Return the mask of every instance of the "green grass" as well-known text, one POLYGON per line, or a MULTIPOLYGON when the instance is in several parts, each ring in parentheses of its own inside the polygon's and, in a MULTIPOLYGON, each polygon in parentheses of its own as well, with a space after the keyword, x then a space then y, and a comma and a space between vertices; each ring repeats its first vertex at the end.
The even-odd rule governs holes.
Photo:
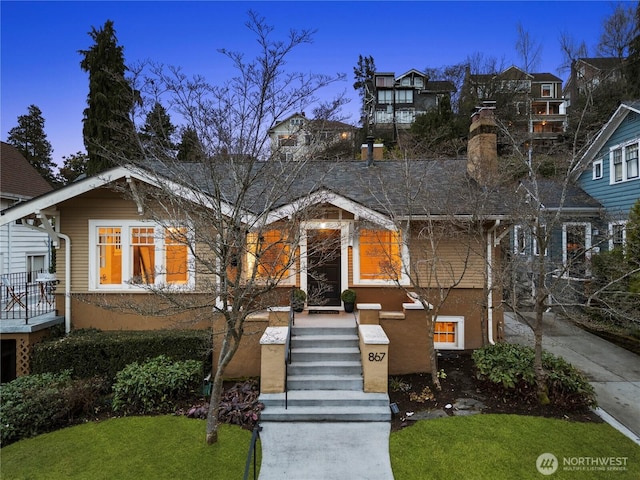
POLYGON ((544 478, 561 479, 608 479, 621 480, 640 478, 640 448, 626 437, 605 423, 597 424, 571 422, 538 417, 511 415, 478 415, 466 417, 452 417, 419 422, 414 426, 392 434, 390 442, 390 450, 395 480, 425 479, 437 480, 462 479, 540 479, 544 478), (578 471, 562 471, 564 457, 627 457, 626 472, 578 471), (556 455, 560 463, 559 469, 551 476, 543 476, 536 470, 536 458, 546 452, 556 455))
POLYGON ((158 416, 154 417, 128 417, 81 425, 45 434, 15 443, 0 450, 1 460, 0 475, 3 480, 40 479, 88 480, 169 479, 215 479, 226 480, 242 477, 252 433, 235 426, 221 425, 219 431, 219 442, 211 447, 205 443, 205 421, 175 416, 158 416))
MULTIPOLYGON (((468 417, 453 417, 417 422, 415 426, 393 433, 390 440, 390 450, 395 480, 426 479, 494 480, 507 479, 606 479, 623 480, 640 478, 640 447, 606 424, 576 423, 552 419, 511 415, 477 415, 468 417), (543 477, 535 468, 536 457, 545 452, 553 453, 562 463, 564 457, 627 457, 627 470, 622 472, 582 471, 563 471, 561 467, 553 476, 543 477)), ((1 478, 9 480, 32 479, 93 479, 143 480, 182 479, 220 479, 229 480, 242 478, 251 433, 236 426, 221 425, 218 444, 210 447, 204 443, 205 421, 173 416, 129 417, 82 425, 42 435, 7 446, 1 450, 1 478)))

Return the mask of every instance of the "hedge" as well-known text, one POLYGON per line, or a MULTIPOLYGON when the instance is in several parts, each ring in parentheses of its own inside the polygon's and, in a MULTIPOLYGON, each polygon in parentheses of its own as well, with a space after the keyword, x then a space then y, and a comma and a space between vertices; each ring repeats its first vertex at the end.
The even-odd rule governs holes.
POLYGON ((46 341, 34 345, 31 362, 31 374, 50 372, 54 373, 70 370, 74 378, 89 378, 97 376, 105 378, 108 382, 113 383, 117 373, 122 370, 129 364, 142 361, 164 355, 176 361, 195 360, 204 362, 205 369, 211 366, 212 341, 210 330, 165 330, 143 331, 116 331, 78 330, 63 338, 46 341))

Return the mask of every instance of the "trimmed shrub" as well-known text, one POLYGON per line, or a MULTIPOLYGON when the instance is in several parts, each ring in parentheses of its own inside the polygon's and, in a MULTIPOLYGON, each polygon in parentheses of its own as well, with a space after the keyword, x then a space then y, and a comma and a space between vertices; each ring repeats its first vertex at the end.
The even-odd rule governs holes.
POLYGON ((114 411, 129 414, 172 413, 175 409, 178 401, 192 397, 201 385, 202 363, 194 360, 174 361, 166 356, 162 355, 141 364, 135 362, 128 365, 116 375, 116 381, 113 387, 114 396, 112 406, 114 411))
POLYGON ((147 331, 101 331, 93 329, 73 331, 68 337, 51 341, 45 341, 34 345, 31 364, 32 373, 59 372, 70 369, 74 378, 89 378, 95 376, 103 377, 112 384, 118 372, 122 370, 129 364, 163 355, 170 357, 175 360, 193 360, 210 362, 212 343, 211 332, 207 330, 169 330, 147 331))
MULTIPOLYGON (((534 351, 531 347, 507 343, 500 343, 493 345, 489 345, 476 350, 472 355, 477 371, 478 378, 502 387, 506 394, 511 394, 519 396, 525 400, 532 401, 536 399, 537 385, 534 368, 534 351)), ((596 400, 593 388, 582 374, 563 359, 547 352, 543 352, 542 361, 546 376, 546 384, 551 405, 576 408, 596 406, 596 400)))
POLYGON ((58 374, 49 373, 23 376, 0 386, 0 436, 3 446, 19 440, 71 425, 94 411, 97 407, 101 393, 104 391, 104 381, 97 377, 89 379, 72 379, 69 370, 58 374))

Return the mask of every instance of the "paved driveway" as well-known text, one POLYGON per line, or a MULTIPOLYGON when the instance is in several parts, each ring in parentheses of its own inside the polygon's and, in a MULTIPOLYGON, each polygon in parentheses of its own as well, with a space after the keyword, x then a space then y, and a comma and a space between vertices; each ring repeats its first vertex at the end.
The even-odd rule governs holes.
MULTIPOLYGON (((595 390, 599 407, 628 430, 627 435, 640 444, 640 360, 639 356, 579 328, 571 323, 552 314, 546 314, 543 333, 543 349, 562 357, 585 374, 595 390)), ((505 339, 510 342, 533 346, 533 336, 529 327, 515 318, 513 314, 505 313, 505 339)))

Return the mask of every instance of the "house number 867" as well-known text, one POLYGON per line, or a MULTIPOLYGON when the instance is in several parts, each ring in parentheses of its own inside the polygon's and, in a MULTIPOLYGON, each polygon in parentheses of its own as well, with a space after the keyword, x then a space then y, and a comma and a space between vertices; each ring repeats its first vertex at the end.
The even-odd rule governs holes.
POLYGON ((371 362, 379 362, 383 360, 385 356, 385 352, 378 353, 371 352, 368 356, 368 360, 371 362))

